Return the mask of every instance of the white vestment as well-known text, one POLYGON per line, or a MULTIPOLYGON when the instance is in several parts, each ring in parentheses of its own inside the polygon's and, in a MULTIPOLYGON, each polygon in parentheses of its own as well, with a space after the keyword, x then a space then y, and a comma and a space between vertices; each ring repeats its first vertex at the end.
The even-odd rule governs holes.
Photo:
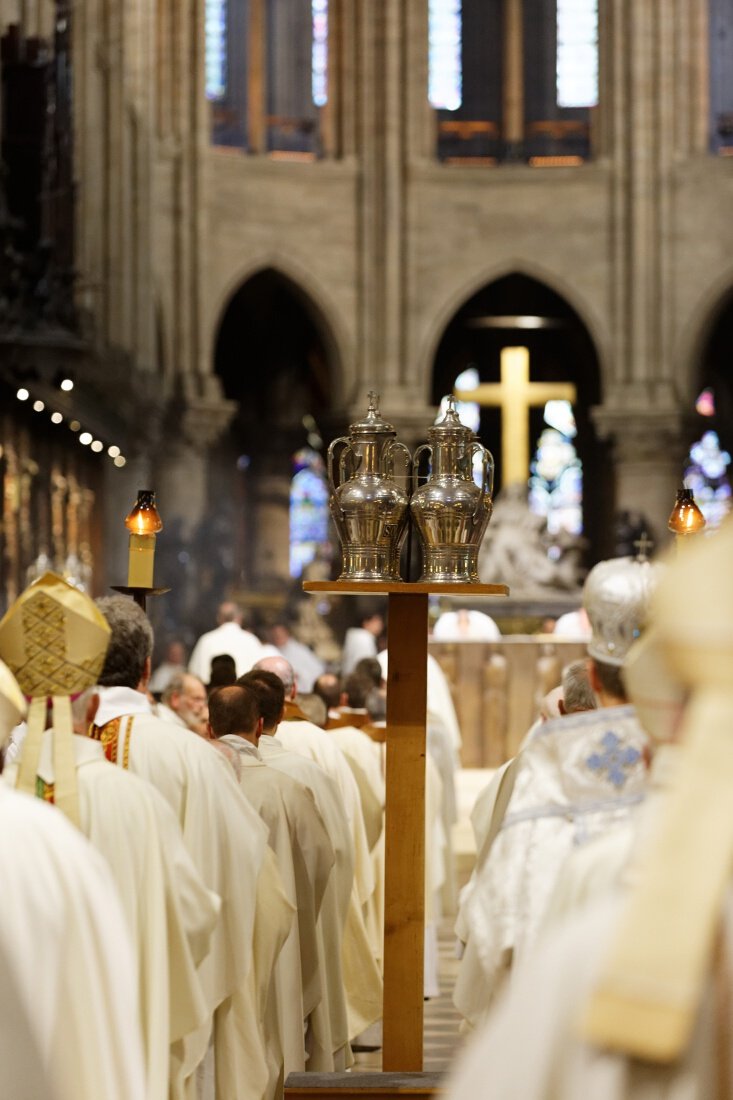
POLYGON ((159 702, 154 705, 153 712, 156 716, 162 720, 184 728, 189 728, 183 719, 165 703, 159 702))
POLYGON ((2 1068, 2 1080, 3 1094, 13 1100, 37 1100, 42 1097, 46 1100, 57 1100, 58 1094, 51 1078, 49 1066, 43 1064, 38 1045, 35 1026, 20 993, 4 943, 0 939, 0 1064, 2 1068))
MULTIPOLYGON (((614 941, 619 920, 625 911, 621 898, 615 894, 578 911, 545 933, 519 964, 504 997, 499 1000, 485 1027, 475 1036, 454 1069, 447 1091, 447 1100, 588 1100, 726 1100, 718 1089, 721 1052, 727 1060, 727 1080, 733 1079, 733 1048, 729 1043, 721 1047, 719 1007, 711 982, 705 992, 692 1040, 682 1061, 663 1067, 596 1048, 578 1037, 579 1021, 599 978, 610 944, 614 941)), ((727 971, 720 976, 730 994, 733 983, 729 960, 733 959, 733 899, 729 895, 724 923, 727 971)))
POLYGON ((292 1072, 302 1072, 306 1069, 304 1035, 306 1021, 322 999, 316 925, 335 858, 333 848, 311 792, 294 778, 267 765, 248 742, 237 736, 227 736, 221 739, 237 752, 241 766, 240 785, 245 795, 268 827, 270 846, 274 853, 285 893, 296 914, 289 937, 279 957, 275 973, 276 1026, 282 1038, 285 1077, 292 1072))
POLYGON ((315 761, 337 784, 348 817, 354 848, 355 863, 354 870, 356 895, 360 906, 365 906, 374 892, 375 884, 369 853, 370 849, 367 838, 359 790, 352 771, 342 751, 328 732, 306 720, 281 721, 277 728, 275 737, 285 748, 315 761))
POLYGON ((315 681, 325 670, 325 665, 309 647, 293 638, 289 638, 285 645, 276 648, 281 655, 285 657, 293 669, 296 679, 298 691, 306 694, 312 692, 315 681))
POLYGON ((320 942, 319 958, 322 969, 321 980, 325 998, 310 1017, 307 1047, 309 1053, 308 1068, 323 1071, 345 1068, 351 1057, 348 1043, 381 1016, 382 999, 381 978, 377 964, 373 957, 361 909, 356 897, 354 882, 354 847, 346 809, 336 782, 311 758, 286 749, 275 737, 265 735, 260 738, 259 750, 267 764, 292 776, 311 791, 327 830, 335 855, 335 864, 323 901, 318 923, 320 942))
POLYGON ((237 623, 228 622, 201 636, 194 647, 189 660, 188 671, 197 676, 205 685, 210 682, 211 662, 214 657, 228 655, 234 659, 238 678, 251 670, 256 662, 273 651, 271 647, 265 648, 255 635, 242 629, 237 623))
MULTIPOLYGON (((427 707, 428 719, 432 716, 441 720, 449 733, 454 750, 459 753, 462 742, 460 730, 456 713, 447 679, 439 663, 432 655, 428 653, 427 664, 427 707)), ((388 668, 388 653, 386 649, 377 656, 382 669, 383 678, 387 680, 388 668)))
POLYGON ((353 726, 339 726, 326 730, 327 734, 338 747, 350 767, 359 792, 364 822, 369 848, 373 850, 382 833, 385 801, 385 786, 381 745, 373 740, 361 730, 353 726))
POLYGON ((458 611, 443 612, 437 620, 433 629, 432 638, 437 641, 496 641, 501 639, 501 632, 492 618, 484 613, 476 610, 468 610, 463 613, 464 619, 458 611))
MULTIPOLYGON (((112 876, 102 856, 55 808, 14 790, 0 780, 0 896, 2 903, 0 946, 9 963, 20 1003, 18 1010, 31 1020, 42 1072, 53 1083, 55 1100, 140 1100, 145 1094, 145 1072, 138 1016, 136 970, 127 927, 112 876)), ((14 1100, 23 1093, 6 1090, 5 1062, 0 1069, 4 1096, 14 1100)))
POLYGON ((570 715, 544 723, 518 759, 513 789, 500 830, 462 908, 459 927, 466 942, 453 999, 461 1014, 475 1026, 486 1012, 504 972, 535 938, 562 867, 573 848, 617 827, 643 798, 647 777, 642 755, 648 742, 631 706, 623 706, 570 715))
MULTIPOLYGON (((353 842, 354 858, 354 883, 345 931, 344 948, 344 975, 349 1021, 349 1038, 354 1039, 381 1016, 383 984, 379 962, 382 952, 381 936, 375 935, 369 910, 373 913, 377 891, 377 882, 367 834, 359 789, 352 770, 343 753, 327 731, 305 720, 282 721, 277 728, 276 739, 289 749, 313 760, 336 782, 346 810, 353 842)), ((371 806, 370 811, 378 812, 378 808, 371 806)))
MULTIPOLYGON (((212 935, 211 948, 199 971, 210 1014, 218 1011, 223 1022, 228 1000, 243 992, 252 959, 252 942, 256 904, 256 887, 267 845, 267 829, 242 794, 228 761, 198 735, 152 716, 146 696, 129 688, 100 688, 100 705, 95 720, 107 757, 152 783, 172 806, 182 830, 185 843, 196 868, 207 887, 222 899, 221 915, 212 935)), ((225 1045, 238 1039, 232 1028, 219 1027, 214 1019, 214 1044, 217 1063, 217 1089, 229 1100, 252 1100, 251 1083, 245 1076, 229 1080, 225 1067, 235 1064, 225 1045)), ((184 1077, 189 1077, 203 1058, 208 1046, 210 1028, 208 1024, 186 1037, 182 1054, 184 1077)))
POLYGON ((341 673, 343 677, 350 674, 361 660, 376 657, 378 652, 376 638, 371 632, 361 627, 348 628, 345 636, 341 660, 341 673))
POLYGON ((148 690, 157 698, 163 693, 175 676, 185 673, 186 669, 185 665, 180 665, 169 662, 163 662, 152 673, 148 686, 148 690))
MULTIPOLYGON (((161 1100, 182 1095, 183 1082, 175 1079, 177 1066, 171 1066, 174 1079, 169 1082, 170 1045, 201 1026, 207 1020, 207 1008, 196 970, 208 952, 211 936, 219 916, 220 900, 205 888, 185 847, 178 823, 168 803, 150 784, 106 761, 101 743, 86 737, 74 736, 73 743, 79 796, 80 828, 106 860, 112 872, 124 910, 137 964, 140 1020, 146 1060, 147 1098, 161 1100)), ((52 798, 54 779, 51 729, 45 733, 37 774, 43 786, 44 797, 52 798)), ((8 782, 15 783, 17 766, 6 769, 8 782)))

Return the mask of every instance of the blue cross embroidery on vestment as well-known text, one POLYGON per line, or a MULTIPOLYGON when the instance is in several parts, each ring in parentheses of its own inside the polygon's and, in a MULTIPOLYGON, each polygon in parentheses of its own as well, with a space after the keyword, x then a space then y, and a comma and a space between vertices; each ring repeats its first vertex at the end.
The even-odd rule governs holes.
POLYGON ((602 752, 596 752, 587 758, 586 763, 589 768, 600 775, 606 772, 606 777, 616 789, 620 789, 625 785, 629 771, 641 760, 641 753, 634 747, 623 747, 621 740, 615 733, 609 731, 604 736, 601 742, 602 752))

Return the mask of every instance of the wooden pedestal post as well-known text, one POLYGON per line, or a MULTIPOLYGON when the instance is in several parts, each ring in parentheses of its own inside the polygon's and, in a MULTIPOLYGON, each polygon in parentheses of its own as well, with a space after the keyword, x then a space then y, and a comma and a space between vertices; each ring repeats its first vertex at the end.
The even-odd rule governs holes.
POLYGON ((387 710, 385 923, 384 936, 383 1068, 385 1072, 421 1073, 423 1064, 424 931, 425 888, 425 800, 428 601, 429 592, 458 596, 507 596, 507 585, 461 584, 392 583, 337 581, 303 583, 304 591, 344 595, 382 594, 388 597, 388 652, 389 656, 387 710))
POLYGON ((389 594, 386 789, 386 836, 400 841, 386 845, 385 888, 383 1054, 383 1071, 421 1071, 423 1067, 425 800, 428 594, 389 594))

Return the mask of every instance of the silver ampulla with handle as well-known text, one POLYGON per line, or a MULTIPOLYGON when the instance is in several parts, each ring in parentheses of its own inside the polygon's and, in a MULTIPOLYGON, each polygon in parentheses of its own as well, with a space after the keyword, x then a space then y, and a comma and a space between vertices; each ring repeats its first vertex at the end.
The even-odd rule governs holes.
POLYGON ((395 481, 395 459, 404 462, 403 479, 409 485, 411 456, 406 446, 396 440, 396 430, 380 416, 378 393, 369 392, 369 409, 364 418, 350 425, 350 435, 333 440, 328 449, 328 473, 331 490, 330 507, 342 548, 342 571, 338 580, 384 581, 400 581, 399 561, 408 521, 408 493, 395 481))
POLYGON ((421 539, 423 554, 422 582, 447 583, 478 583, 478 551, 492 513, 494 462, 492 455, 476 438, 472 430, 460 422, 455 405, 455 398, 449 396, 445 415, 428 430, 428 441, 416 450, 413 459, 413 491, 410 504, 412 519, 421 539), (430 454, 430 470, 426 483, 419 485, 419 467, 421 455, 430 454), (482 485, 477 485, 473 477, 475 456, 481 456, 482 485))

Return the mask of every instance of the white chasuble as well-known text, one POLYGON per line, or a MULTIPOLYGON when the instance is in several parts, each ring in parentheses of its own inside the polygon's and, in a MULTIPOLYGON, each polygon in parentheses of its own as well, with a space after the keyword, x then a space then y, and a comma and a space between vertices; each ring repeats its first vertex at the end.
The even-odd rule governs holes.
MULTIPOLYGON (((211 949, 198 970, 210 1015, 245 984, 252 960, 257 884, 267 845, 267 829, 242 794, 227 760, 198 735, 154 717, 143 693, 124 688, 100 688, 101 701, 93 733, 102 743, 108 758, 152 783, 172 806, 182 830, 184 842, 198 872, 208 889, 221 898, 221 913, 211 939, 211 949)), ((181 1055, 183 1076, 189 1079, 205 1055, 209 1044, 210 1028, 208 1024, 186 1037, 181 1055)), ((252 1100, 253 1095, 246 1077, 238 1079, 226 1100, 252 1100)), ((238 1041, 231 1027, 221 1037, 222 1044, 238 1041)), ((217 1044, 216 1023, 214 1029, 214 1048, 217 1044)))
POLYGON ((580 1023, 598 981, 624 910, 622 890, 575 912, 541 936, 518 964, 512 980, 480 1031, 473 1037, 453 1069, 445 1100, 463 1100, 467 1097, 490 1100, 662 1100, 727 1100, 733 1067, 733 1047, 726 1036, 730 1036, 730 991, 733 985, 733 906, 728 895, 722 929, 726 944, 725 963, 706 986, 691 1041, 682 1059, 670 1065, 658 1065, 599 1048, 580 1038, 580 1023))
MULTIPOLYGON (((274 737, 265 735, 259 740, 259 752, 269 766, 294 778, 311 792, 334 850, 335 862, 322 902, 317 925, 319 970, 322 999, 309 1017, 306 1045, 308 1069, 323 1072, 345 1069, 352 1062, 349 1041, 363 1030, 348 1012, 345 982, 349 954, 354 950, 352 928, 347 929, 347 917, 354 904, 354 851, 347 815, 337 784, 311 758, 286 750, 274 737)), ((381 996, 375 1020, 381 1014, 381 996)), ((366 997, 372 997, 367 983, 366 997)))
POLYGON ((580 713, 545 722, 518 758, 513 787, 503 820, 483 866, 479 869, 461 914, 461 930, 467 940, 453 998, 461 1014, 475 1026, 487 1009, 502 975, 534 940, 563 865, 573 849, 619 826, 643 797, 648 779, 643 756, 648 741, 630 705, 580 713))
MULTIPOLYGON (((170 1045, 207 1021, 207 1006, 196 969, 208 952, 211 936, 218 918, 220 900, 205 888, 185 847, 178 823, 168 803, 150 784, 106 761, 101 743, 75 735, 73 743, 79 798, 80 828, 107 861, 117 885, 137 961, 140 1017, 147 1069, 147 1097, 151 1100, 162 1100, 182 1094, 182 1082, 176 1079, 176 1065, 172 1065, 173 1079, 169 1082, 170 1045)), ((38 768, 38 793, 52 801, 54 790, 52 730, 46 730, 38 768)), ((16 770, 15 764, 7 773, 12 783, 16 770)))
POLYGON ((307 721, 297 720, 279 723, 275 737, 285 748, 317 763, 337 785, 347 816, 353 844, 354 860, 354 880, 349 912, 344 932, 344 975, 349 1021, 349 1039, 353 1039, 381 1016, 382 979, 377 960, 381 954, 381 945, 370 938, 367 928, 368 907, 376 888, 373 865, 368 844, 358 787, 344 755, 326 731, 307 721))
MULTIPOLYGON (((114 882, 105 860, 61 812, 37 799, 12 790, 0 780, 0 896, 2 900, 0 943, 21 1001, 19 1009, 32 1023, 41 1069, 54 1088, 54 1100, 137 1100, 145 1096, 145 1072, 138 1016, 136 970, 128 931, 114 882)), ((3 1085, 8 1084, 2 1065, 3 1085)))
POLYGON ((311 792, 294 778, 267 765, 241 737, 227 736, 221 740, 236 751, 241 765, 240 787, 268 828, 270 847, 275 855, 285 893, 296 913, 293 925, 274 972, 274 998, 277 1028, 282 1038, 285 1077, 292 1072, 303 1072, 306 1068, 304 1034, 308 1019, 322 1000, 317 922, 335 859, 333 848, 311 792))
POLYGON ((274 1100, 282 1096, 283 1074, 283 1056, 274 1001, 275 994, 273 977, 283 947, 292 929, 295 911, 284 891, 274 854, 266 848, 256 889, 257 900, 252 949, 252 963, 246 981, 216 1010, 214 1055, 216 1071, 216 1100, 243 1095, 243 1086, 252 1100, 274 1100))

